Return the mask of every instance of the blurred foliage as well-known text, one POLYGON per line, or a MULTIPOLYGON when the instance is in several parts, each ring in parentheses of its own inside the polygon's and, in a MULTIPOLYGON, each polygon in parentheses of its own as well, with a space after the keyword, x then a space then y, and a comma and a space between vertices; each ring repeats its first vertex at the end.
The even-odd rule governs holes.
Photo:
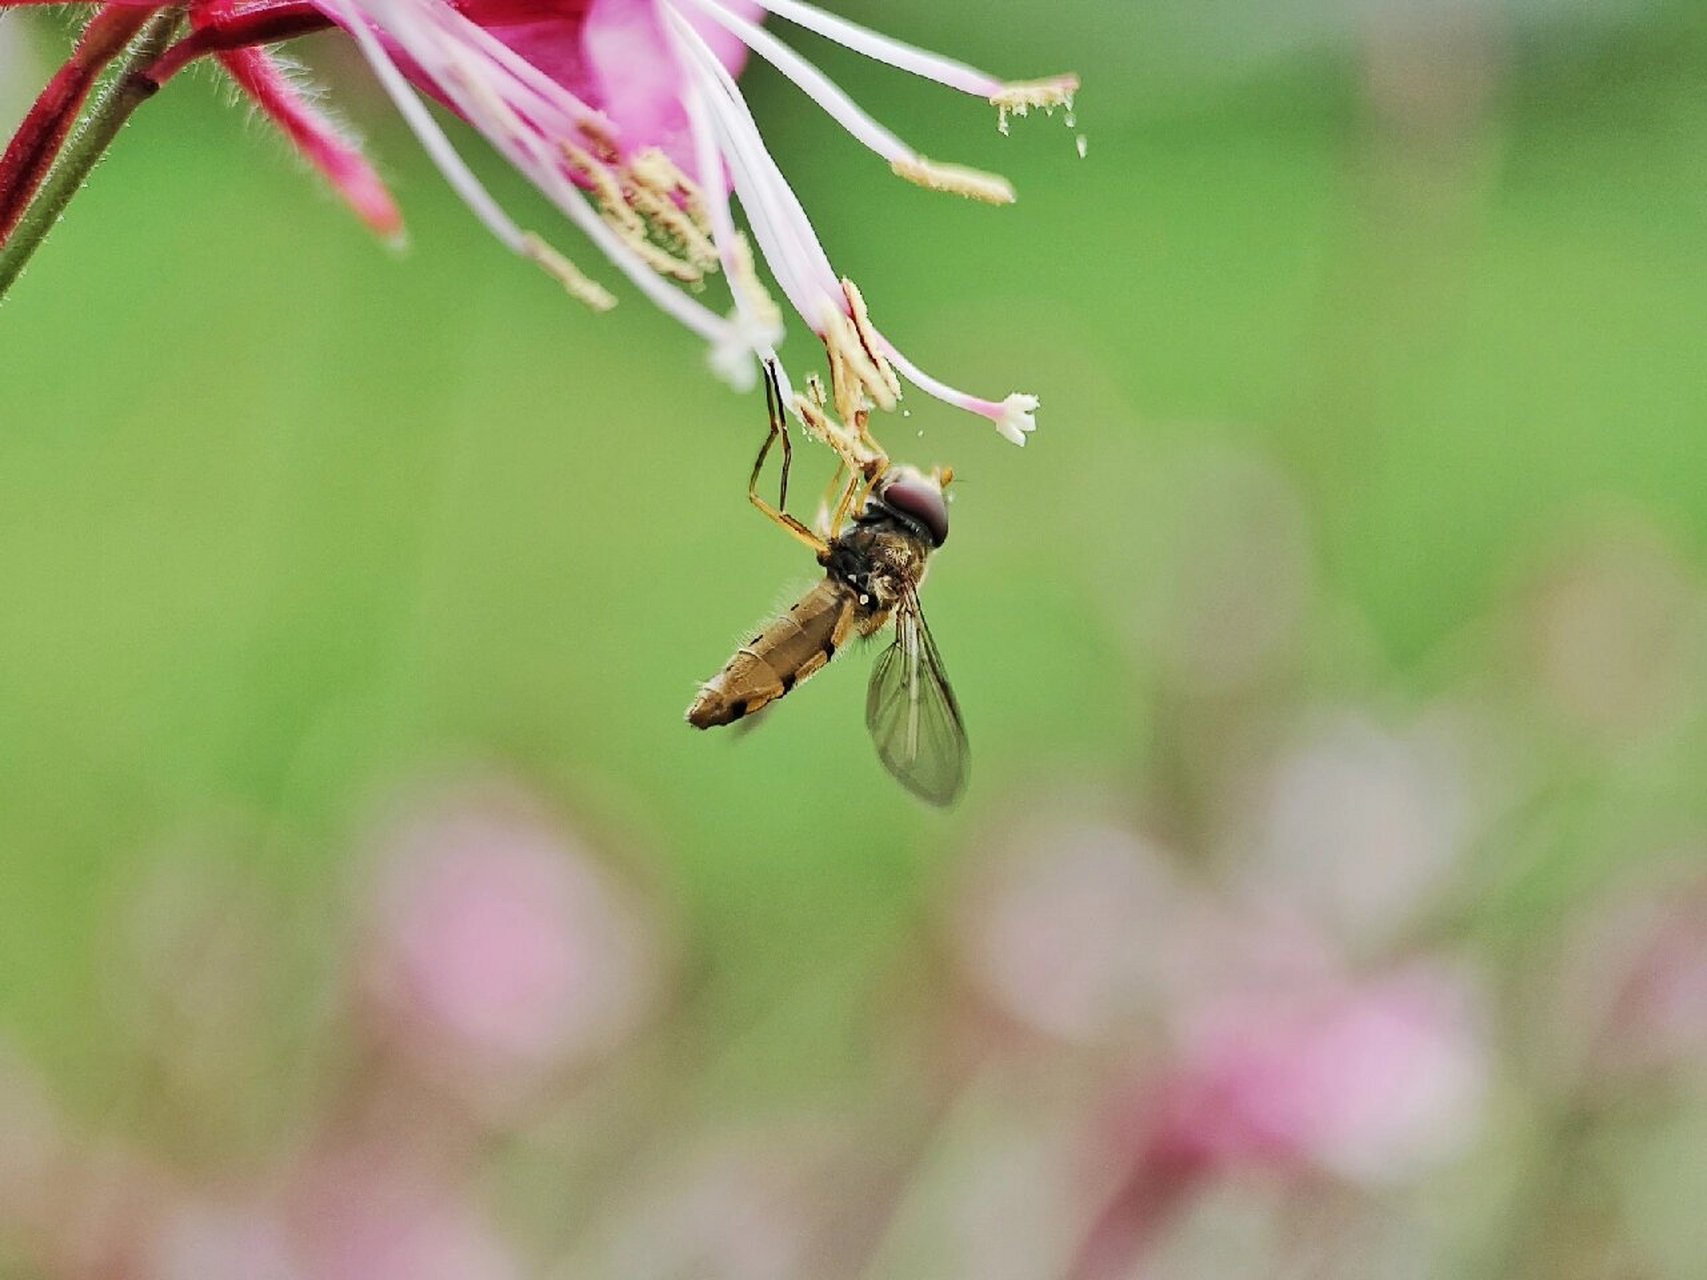
MULTIPOLYGON (((1375 698, 1403 708, 1465 678, 1464 636, 1586 513, 1637 513, 1696 562, 1707 530, 1707 382, 1697 348, 1707 286, 1707 17, 1698 5, 1168 5, 1102 0, 896 8, 867 1, 844 11, 1005 73, 1084 72, 1076 127, 1034 118, 1000 139, 988 112, 829 50, 821 59, 861 100, 929 154, 1002 169, 1021 191, 1017 207, 999 212, 905 188, 761 66, 744 80, 757 115, 841 268, 862 282, 875 314, 920 363, 964 387, 1042 395, 1041 429, 1023 452, 921 397, 884 437, 898 456, 957 468, 956 529, 926 592, 928 614, 968 715, 975 769, 966 803, 947 818, 917 808, 881 773, 861 725, 866 659, 850 656, 743 738, 688 732, 681 709, 749 625, 814 569, 743 500, 763 409, 714 383, 696 346, 627 290, 613 315, 590 316, 479 233, 342 48, 304 41, 396 182, 413 248, 389 256, 200 74, 148 104, 0 313, 0 974, 0 1024, 78 1098, 103 1099, 127 1067, 100 1039, 104 927, 142 862, 211 828, 319 929, 377 797, 422 774, 493 766, 525 778, 666 879, 684 914, 706 1021, 731 1048, 709 1089, 747 1098, 836 1090, 866 1062, 861 1009, 951 851, 980 841, 987 819, 1067 786, 1112 786, 1145 806, 1179 754, 1167 709, 1177 697, 1140 624, 1168 568, 1180 462, 1211 446, 1268 459, 1299 489, 1322 609, 1291 679, 1302 701, 1375 698)), ((1570 782, 1542 849, 1478 853, 1528 861, 1488 910, 1491 940, 1643 842, 1616 838, 1662 802, 1681 824, 1702 817, 1700 729, 1641 762, 1634 782, 1570 782)), ((495 159, 474 155, 496 193, 585 263, 601 266, 495 159)), ((798 333, 784 351, 797 373, 818 357, 798 333)), ((1571 759, 1562 727, 1533 749, 1571 759)))

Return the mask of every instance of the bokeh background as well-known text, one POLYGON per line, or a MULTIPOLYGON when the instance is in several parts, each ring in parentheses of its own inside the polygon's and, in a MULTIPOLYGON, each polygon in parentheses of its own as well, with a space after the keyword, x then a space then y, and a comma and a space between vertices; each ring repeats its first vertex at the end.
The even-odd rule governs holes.
MULTIPOLYGON (((383 251, 203 72, 145 107, 0 312, 0 1273, 22 1277, 498 1278, 1700 1276, 1707 1267, 1707 578, 1707 8, 1680 0, 1055 1, 905 6, 838 0, 836 10, 1004 74, 1083 73, 1076 122, 1031 118, 1002 139, 986 109, 788 33, 924 152, 1006 171, 1022 198, 999 212, 903 186, 760 64, 742 84, 833 255, 909 353, 960 386, 1041 394, 1040 431, 1022 452, 921 396, 886 438, 897 455, 957 468, 955 529, 925 595, 974 743, 971 789, 946 816, 915 805, 880 769, 861 725, 867 657, 841 660, 750 734, 693 734, 680 721, 696 682, 813 567, 743 500, 763 408, 712 381, 697 346, 636 297, 596 318, 479 233, 335 37, 300 42, 396 183, 413 248, 383 251)), ((0 16, 0 124, 13 122, 67 46, 69 14, 0 16)), ((471 142, 468 152, 505 203, 593 263, 528 190, 471 142)), ((798 377, 818 355, 797 334, 783 351, 798 377)))

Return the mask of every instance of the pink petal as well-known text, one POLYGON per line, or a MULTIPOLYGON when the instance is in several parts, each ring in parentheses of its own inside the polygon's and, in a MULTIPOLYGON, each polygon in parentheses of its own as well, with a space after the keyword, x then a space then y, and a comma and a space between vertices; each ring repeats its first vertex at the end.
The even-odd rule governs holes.
MULTIPOLYGON (((460 12, 588 104, 608 115, 620 130, 622 147, 630 153, 652 145, 660 148, 685 171, 693 172, 694 155, 687 118, 681 104, 680 74, 656 8, 649 0, 558 0, 554 3, 534 3, 527 0, 467 0, 456 7, 460 12)), ((689 19, 728 69, 736 73, 745 62, 747 46, 717 24, 694 14, 689 19)), ((744 2, 731 7, 756 15, 759 6, 744 2)))

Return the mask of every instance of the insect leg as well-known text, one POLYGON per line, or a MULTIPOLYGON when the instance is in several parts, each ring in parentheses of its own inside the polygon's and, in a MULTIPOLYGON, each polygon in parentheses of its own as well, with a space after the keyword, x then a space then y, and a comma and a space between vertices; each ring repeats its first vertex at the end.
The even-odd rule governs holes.
POLYGON ((780 433, 782 449, 778 505, 779 510, 786 510, 789 478, 792 461, 792 448, 791 439, 783 409, 780 388, 776 388, 775 401, 775 417, 773 421, 773 430, 780 433))
POLYGON ((844 486, 847 473, 847 463, 838 457, 837 465, 820 498, 815 519, 815 525, 821 533, 826 533, 830 528, 833 507, 832 503, 837 501, 844 486))
POLYGON ((843 488, 839 501, 832 514, 829 527, 832 538, 838 535, 843 528, 852 505, 854 495, 862 480, 862 476, 857 471, 850 474, 843 488))
POLYGON ((799 520, 786 512, 787 489, 792 456, 792 447, 779 385, 774 367, 766 363, 766 389, 768 433, 755 461, 749 480, 748 496, 751 503, 791 535, 820 555, 827 550, 826 542, 799 520), (781 437, 783 456, 778 504, 774 507, 759 495, 758 486, 765 462, 773 445, 781 437))

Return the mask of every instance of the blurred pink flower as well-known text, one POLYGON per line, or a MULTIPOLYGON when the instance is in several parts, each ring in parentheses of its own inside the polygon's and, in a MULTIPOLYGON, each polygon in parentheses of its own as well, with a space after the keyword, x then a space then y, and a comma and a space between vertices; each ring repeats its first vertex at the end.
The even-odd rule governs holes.
POLYGON ((1702 1063, 1707 1057, 1707 881, 1688 865, 1633 886, 1604 902, 1598 896, 1566 939, 1562 960, 1552 971, 1553 996, 1544 1006, 1549 1015, 1548 1038, 1557 1042, 1577 1083, 1592 1086, 1623 1085, 1633 1073, 1646 1073, 1702 1063))
POLYGON ((1287 1002, 1233 1000, 1205 1012, 1185 1043, 1180 1060, 1147 1104, 1150 1143, 1172 1164, 1306 1163, 1350 1179, 1377 1183, 1406 1179, 1459 1153, 1474 1132, 1491 1056, 1480 1029, 1477 992, 1460 972, 1420 963, 1386 975, 1297 993, 1287 1002))
POLYGON ((1471 788, 1473 726, 1448 713, 1435 712, 1399 729, 1383 725, 1366 713, 1349 709, 1311 717, 1285 745, 1256 786, 1240 843, 1245 854, 1236 890, 1252 907, 1268 914, 1293 914, 1353 949, 1379 948, 1433 906, 1448 883, 1474 829, 1477 797, 1471 788))
POLYGON ((1156 1026, 1177 1027, 1230 998, 1262 1000, 1319 984, 1338 972, 1338 943, 1313 922, 1287 914, 1248 909, 1186 873, 1169 850, 1113 822, 1041 818, 1015 825, 969 860, 953 902, 952 929, 957 960, 973 990, 1000 1013, 1046 1035, 1087 1044, 1154 1043, 1156 1026))
MULTIPOLYGON (((766 11, 871 58, 996 105, 1004 132, 1008 115, 1071 104, 1075 76, 1013 84, 873 32, 799 0, 573 0, 548 6, 509 0, 198 0, 189 7, 195 30, 145 73, 161 83, 197 56, 212 53, 370 223, 394 232, 395 209, 361 154, 256 44, 332 22, 349 33, 439 169, 480 221, 510 250, 543 266, 585 303, 602 310, 616 300, 538 236, 520 227, 481 184, 416 94, 420 88, 473 126, 659 307, 710 343, 715 367, 737 386, 749 386, 782 337, 781 317, 759 280, 728 200, 732 186, 767 264, 789 302, 829 350, 836 402, 845 414, 868 403, 890 409, 901 392, 897 372, 922 391, 989 419, 1005 437, 1019 444, 1034 425, 1035 397, 1017 393, 996 401, 960 392, 922 372, 870 323, 857 289, 837 275, 798 199, 768 150, 734 79, 750 50, 769 62, 898 175, 921 185, 999 204, 1012 202, 1013 190, 999 177, 929 161, 872 118, 816 67, 755 21, 766 11), (720 270, 727 278, 733 311, 721 315, 696 296, 706 277, 720 270)), ((43 156, 56 149, 101 63, 73 58, 69 83, 45 95, 0 169, 0 208, 23 197, 43 156)), ((164 7, 157 0, 106 5, 99 22, 122 24, 127 11, 164 7)))
POLYGON ((298 1170, 283 1199, 290 1255, 303 1276, 318 1280, 517 1280, 523 1273, 521 1265, 487 1217, 458 1186, 427 1165, 380 1145, 358 1145, 318 1155, 298 1170))
POLYGON ((1134 1260, 1150 1251, 1177 1210, 1211 1178, 1262 1170, 1293 1179, 1330 1176, 1376 1186, 1408 1181, 1461 1154, 1477 1132, 1493 1056, 1481 1028, 1479 992, 1462 973, 1427 961, 1385 975, 1302 987, 1282 998, 1269 990, 1207 1006, 1187 1031, 1174 1064, 1132 1086, 1093 1139, 1109 1169, 1103 1210, 1089 1227, 1074 1274, 1079 1280, 1128 1275, 1134 1260))
MULTIPOLYGON (((63 1280, 123 1280, 144 1274, 165 1209, 178 1193, 174 1177, 157 1159, 112 1139, 70 1137, 36 1170, 34 1179, 0 1204, 0 1257, 29 1259, 31 1273, 63 1280)), ((14 1139, 6 1132, 0 1146, 14 1139)))
POLYGON ((374 920, 362 967, 366 1000, 406 1051, 431 1070, 502 1084, 607 1053, 635 1029, 652 1007, 660 976, 658 940, 638 901, 572 839, 513 801, 464 797, 410 820, 388 843, 379 870, 374 920))
POLYGON ((952 926, 958 961, 973 989, 1003 1014, 1050 1036, 1086 1042, 1133 1030, 1157 1010, 1188 944, 1186 935, 1201 927, 1208 904, 1183 886, 1161 851, 1116 825, 1082 821, 1027 823, 1007 832, 992 848, 979 848, 967 864, 959 891, 953 897, 952 926))
POLYGON ((318 1274, 304 1269, 294 1255, 284 1224, 268 1205, 250 1203, 223 1202, 209 1199, 188 1199, 163 1214, 144 1274, 148 1280, 207 1280, 211 1277, 241 1277, 245 1280, 320 1280, 318 1274))

